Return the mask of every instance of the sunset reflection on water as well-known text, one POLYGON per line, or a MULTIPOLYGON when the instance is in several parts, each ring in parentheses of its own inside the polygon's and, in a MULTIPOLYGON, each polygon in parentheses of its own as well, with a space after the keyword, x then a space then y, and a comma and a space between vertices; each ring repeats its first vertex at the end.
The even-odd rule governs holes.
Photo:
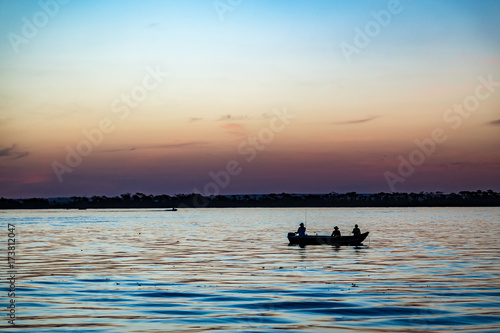
MULTIPOLYGON (((16 265, 17 269, 17 327, 31 332, 60 332, 68 330, 83 332, 157 332, 174 331, 197 332, 212 330, 223 332, 266 332, 279 329, 294 332, 362 331, 367 332, 408 331, 441 332, 485 330, 491 332, 500 330, 500 267, 499 258, 500 242, 496 236, 500 230, 500 208, 307 209, 308 234, 329 234, 336 224, 347 235, 356 223, 371 234, 362 247, 289 246, 286 238, 287 232, 296 230, 305 217, 305 209, 255 209, 182 209, 176 212, 160 210, 98 210, 0 211, 2 226, 15 223, 17 231, 16 265)), ((2 242, 2 252, 6 247, 6 234, 2 242)), ((5 319, 0 328, 10 328, 5 319)))

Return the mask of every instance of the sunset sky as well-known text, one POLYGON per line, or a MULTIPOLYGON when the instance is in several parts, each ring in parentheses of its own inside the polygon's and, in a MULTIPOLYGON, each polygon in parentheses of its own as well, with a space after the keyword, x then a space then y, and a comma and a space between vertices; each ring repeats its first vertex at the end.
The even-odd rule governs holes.
POLYGON ((117 195, 123 193, 170 194, 198 192, 204 194, 279 193, 380 192, 500 190, 500 0, 351 1, 245 0, 109 1, 43 1, 0 1, 0 198, 55 197, 78 195, 117 195))

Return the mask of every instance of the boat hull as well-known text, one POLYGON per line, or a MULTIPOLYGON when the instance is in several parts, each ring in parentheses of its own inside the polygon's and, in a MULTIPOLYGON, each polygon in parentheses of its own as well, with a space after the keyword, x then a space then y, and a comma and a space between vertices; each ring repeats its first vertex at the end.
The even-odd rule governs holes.
POLYGON ((288 233, 288 239, 291 245, 295 244, 300 245, 334 245, 338 246, 343 245, 353 246, 362 245, 362 243, 366 238, 370 232, 366 232, 359 235, 351 236, 331 237, 333 236, 315 236, 307 235, 302 237, 298 236, 294 233, 288 233))

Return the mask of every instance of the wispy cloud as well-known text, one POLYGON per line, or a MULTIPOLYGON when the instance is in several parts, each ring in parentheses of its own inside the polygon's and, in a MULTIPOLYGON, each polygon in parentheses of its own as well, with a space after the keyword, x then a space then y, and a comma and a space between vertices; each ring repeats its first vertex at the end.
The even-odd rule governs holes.
POLYGON ((188 122, 197 122, 203 120, 203 118, 199 117, 190 117, 188 120, 188 122))
POLYGON ((159 29, 160 26, 159 23, 155 22, 153 22, 151 23, 147 25, 146 24, 146 28, 151 29, 159 29))
POLYGON ((226 115, 222 115, 218 120, 219 121, 238 121, 251 119, 248 116, 244 115, 236 116, 229 114, 224 114, 226 115))
POLYGON ((500 64, 500 56, 498 56, 494 57, 484 58, 483 61, 490 64, 500 64))
POLYGON ((263 120, 272 118, 276 116, 274 113, 263 113, 259 116, 239 115, 226 114, 219 117, 216 121, 242 121, 263 120))
POLYGON ((29 155, 29 152, 25 151, 22 151, 17 149, 15 144, 10 147, 0 149, 0 157, 9 157, 12 159, 19 159, 29 155))
POLYGON ((460 161, 458 162, 453 162, 440 164, 441 167, 450 168, 457 168, 461 169, 468 168, 475 168, 488 166, 497 167, 495 166, 500 166, 500 163, 494 163, 496 162, 489 163, 469 162, 464 162, 460 161))
POLYGON ((175 149, 187 147, 192 147, 201 146, 206 144, 206 142, 202 142, 198 141, 199 142, 192 141, 194 142, 186 142, 169 144, 153 145, 148 145, 128 147, 105 150, 101 151, 103 153, 128 152, 151 149, 175 149))
POLYGON ((376 119, 380 117, 378 116, 372 116, 365 118, 361 119, 347 120, 349 121, 335 122, 334 124, 340 125, 344 125, 359 124, 364 123, 375 120, 376 119))
POLYGON ((496 119, 498 120, 489 121, 491 122, 486 123, 486 125, 493 126, 500 126, 500 119, 496 119))
POLYGON ((225 132, 228 134, 229 134, 237 136, 245 136, 246 134, 246 132, 244 126, 240 124, 234 123, 229 123, 221 125, 219 127, 227 131, 225 132))

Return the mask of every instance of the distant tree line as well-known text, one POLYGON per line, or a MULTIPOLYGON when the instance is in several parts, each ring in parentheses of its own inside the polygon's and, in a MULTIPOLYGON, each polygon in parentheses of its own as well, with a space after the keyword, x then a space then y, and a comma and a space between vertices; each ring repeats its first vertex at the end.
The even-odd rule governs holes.
POLYGON ((387 193, 383 192, 370 194, 360 194, 355 192, 343 193, 332 192, 327 194, 290 194, 286 193, 257 195, 226 195, 204 196, 197 194, 178 194, 173 196, 165 195, 148 195, 141 193, 132 194, 128 193, 112 197, 103 196, 81 197, 75 196, 68 198, 49 199, 45 198, 14 199, 0 198, 0 209, 76 209, 99 208, 163 208, 246 207, 417 207, 422 206, 426 207, 493 206, 500 206, 500 194, 491 190, 461 191, 457 193, 430 192, 410 193, 387 193))

